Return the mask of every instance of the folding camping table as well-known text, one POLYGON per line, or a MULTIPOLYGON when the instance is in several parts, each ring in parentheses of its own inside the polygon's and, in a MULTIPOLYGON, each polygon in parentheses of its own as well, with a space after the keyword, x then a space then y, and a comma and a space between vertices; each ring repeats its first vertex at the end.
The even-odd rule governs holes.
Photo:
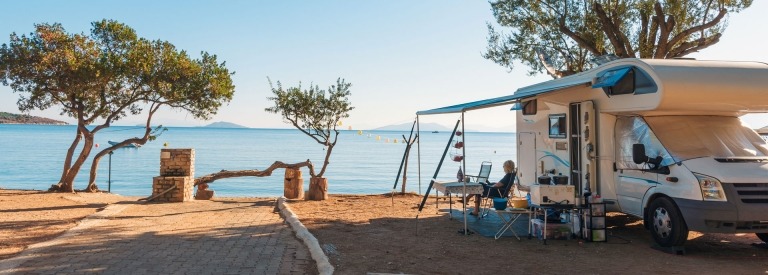
MULTIPOLYGON (((448 195, 451 201, 451 194, 462 194, 463 198, 465 198, 462 203, 463 212, 464 220, 464 234, 468 236, 467 225, 466 196, 473 194, 482 194, 483 190, 483 186, 479 183, 467 182, 435 182, 435 189, 438 191, 448 195)), ((452 212, 452 202, 449 202, 449 207, 452 212)))
MULTIPOLYGON (((494 209, 495 212, 500 218, 504 223, 497 233, 494 235, 495 239, 499 239, 505 232, 511 228, 521 215, 527 214, 529 222, 528 223, 528 231, 529 237, 531 234, 531 228, 532 226, 530 222, 531 216, 533 212, 526 208, 507 208, 503 210, 498 210, 494 209)), ((513 228, 511 231, 515 237, 519 240, 521 240, 513 228)))

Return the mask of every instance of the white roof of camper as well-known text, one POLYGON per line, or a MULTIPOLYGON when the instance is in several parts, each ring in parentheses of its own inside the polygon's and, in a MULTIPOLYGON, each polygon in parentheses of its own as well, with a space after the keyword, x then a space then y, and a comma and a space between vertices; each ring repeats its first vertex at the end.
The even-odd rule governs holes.
POLYGON ((670 111, 710 109, 716 111, 724 111, 742 114, 752 112, 768 112, 768 64, 760 62, 722 61, 705 61, 682 59, 641 59, 627 58, 612 61, 587 71, 566 77, 552 80, 521 88, 511 95, 460 104, 417 112, 418 115, 453 113, 514 103, 521 100, 581 85, 591 85, 597 75, 613 68, 633 66, 641 69, 651 76, 659 87, 659 104, 652 109, 659 111, 666 110, 670 111))

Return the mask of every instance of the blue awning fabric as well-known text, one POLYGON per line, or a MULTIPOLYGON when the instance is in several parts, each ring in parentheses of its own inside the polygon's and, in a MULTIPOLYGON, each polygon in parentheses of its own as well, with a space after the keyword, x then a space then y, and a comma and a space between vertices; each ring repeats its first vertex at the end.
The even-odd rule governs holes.
MULTIPOLYGON (((456 113, 486 108, 499 106, 521 102, 525 99, 549 92, 563 89, 587 83, 590 83, 591 79, 577 78, 572 78, 568 79, 558 79, 518 89, 515 93, 511 95, 476 101, 428 110, 418 111, 416 115, 426 115, 441 114, 456 113)), ((513 106, 511 110, 518 110, 519 106, 513 106)))
POLYGON ((417 115, 423 115, 442 114, 463 112, 471 110, 481 109, 491 107, 499 106, 514 103, 518 98, 513 95, 481 100, 465 103, 443 107, 429 110, 419 111, 418 110, 417 115))
POLYGON ((596 81, 593 83, 592 88, 611 87, 616 85, 616 83, 620 81, 633 67, 625 67, 619 69, 606 71, 599 75, 597 77, 596 81))

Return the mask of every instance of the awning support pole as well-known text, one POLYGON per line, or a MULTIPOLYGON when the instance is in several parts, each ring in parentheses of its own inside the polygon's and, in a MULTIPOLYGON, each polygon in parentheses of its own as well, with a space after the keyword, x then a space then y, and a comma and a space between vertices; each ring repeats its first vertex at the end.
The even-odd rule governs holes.
MULTIPOLYGON (((421 192, 421 171, 420 150, 420 138, 416 139, 417 145, 417 154, 418 166, 417 164, 418 170, 418 189, 419 191, 418 193, 420 196, 421 192)), ((417 137, 420 137, 420 128, 419 117, 417 114, 416 119, 417 123, 416 127, 417 137)))
MULTIPOLYGON (((418 211, 416 218, 417 222, 419 215, 422 211, 424 205, 426 201, 438 175, 441 167, 448 151, 458 128, 459 124, 462 120, 458 120, 449 138, 444 151, 429 185, 426 190, 423 198, 419 206, 418 211)), ((416 233, 418 235, 418 228, 416 233)), ((418 226, 418 221, 417 225, 418 226)))

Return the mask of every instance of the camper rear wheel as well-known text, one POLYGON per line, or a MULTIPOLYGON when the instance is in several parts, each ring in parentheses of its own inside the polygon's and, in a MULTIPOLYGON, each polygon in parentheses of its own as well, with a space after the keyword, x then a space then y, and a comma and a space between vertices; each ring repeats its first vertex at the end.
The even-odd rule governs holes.
POLYGON ((761 240, 766 243, 768 243, 768 233, 755 233, 757 237, 761 240))
POLYGON ((682 246, 687 239, 688 233, 688 229, 678 209, 671 199, 665 197, 661 197, 653 201, 649 207, 649 213, 651 224, 650 228, 653 238, 659 245, 663 247, 682 246))

